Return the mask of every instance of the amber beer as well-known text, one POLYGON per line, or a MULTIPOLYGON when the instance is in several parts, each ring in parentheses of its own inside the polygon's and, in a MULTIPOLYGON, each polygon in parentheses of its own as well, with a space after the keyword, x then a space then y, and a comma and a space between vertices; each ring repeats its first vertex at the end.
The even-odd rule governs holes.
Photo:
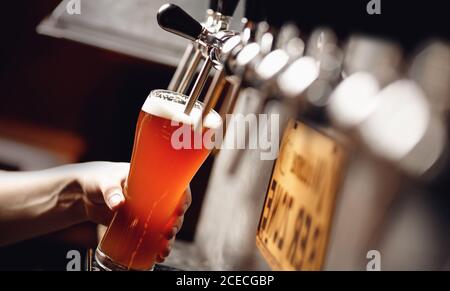
MULTIPOLYGON (((103 268, 111 270, 149 270, 153 268, 157 256, 167 242, 163 234, 176 218, 175 212, 181 201, 182 196, 189 183, 207 157, 210 151, 203 144, 195 149, 194 144, 189 148, 176 149, 171 142, 171 135, 182 126, 189 125, 194 136, 193 121, 201 114, 202 104, 198 102, 189 116, 183 113, 187 99, 184 95, 164 90, 156 90, 151 92, 143 106, 138 119, 129 174, 124 191, 126 198, 126 204, 118 210, 108 228, 96 252, 96 260, 103 268), (178 121, 175 126, 172 121, 178 121)), ((204 135, 207 129, 213 129, 221 125, 220 116, 212 110, 206 119, 204 130, 194 133, 204 135)))

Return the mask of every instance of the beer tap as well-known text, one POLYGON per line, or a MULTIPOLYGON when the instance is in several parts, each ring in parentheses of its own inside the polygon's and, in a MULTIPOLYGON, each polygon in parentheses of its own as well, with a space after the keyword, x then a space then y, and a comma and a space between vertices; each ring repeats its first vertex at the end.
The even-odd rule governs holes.
MULTIPOLYGON (((261 89, 258 91, 252 91, 260 101, 255 113, 260 114, 264 112, 269 104, 274 101, 279 104, 278 108, 285 120, 281 120, 281 127, 286 122, 288 117, 297 118, 300 112, 305 112, 300 109, 302 104, 307 103, 307 96, 303 93, 321 77, 323 80, 327 80, 328 76, 324 72, 330 67, 329 60, 328 49, 336 44, 336 39, 331 31, 327 29, 318 29, 313 35, 320 35, 320 37, 312 37, 308 44, 311 56, 303 56, 305 46, 299 35, 298 29, 293 24, 288 24, 283 26, 279 31, 277 38, 277 48, 262 59, 254 68, 254 76, 249 76, 251 81, 250 85, 261 89)), ((244 151, 239 151, 233 157, 230 169, 230 172, 234 172, 242 157, 244 151)), ((246 132, 251 135, 257 134, 253 132, 246 132)), ((336 66, 332 66, 334 70, 336 66)))
POLYGON ((277 77, 274 98, 278 98, 290 108, 290 114, 295 118, 304 118, 316 111, 320 107, 318 100, 327 95, 331 85, 339 71, 341 58, 335 56, 339 56, 339 50, 336 44, 336 37, 330 29, 326 28, 320 28, 313 31, 309 38, 306 55, 296 58, 283 73, 277 77))
POLYGON ((259 46, 256 44, 245 49, 245 45, 252 41, 255 41, 255 36, 257 27, 256 23, 264 19, 264 1, 247 0, 245 8, 244 17, 245 26, 241 35, 230 38, 224 45, 221 52, 221 56, 217 57, 223 65, 221 69, 217 71, 207 93, 204 101, 205 105, 201 124, 203 124, 204 120, 211 109, 215 107, 225 88, 227 81, 231 87, 226 92, 219 113, 223 120, 228 113, 232 112, 238 91, 240 87, 240 82, 242 75, 242 69, 240 74, 236 71, 236 67, 243 68, 255 57, 259 54, 259 46), (245 57, 237 58, 238 54, 243 50, 247 52, 242 53, 245 57))
POLYGON ((384 87, 399 77, 399 69, 402 64, 402 51, 400 45, 394 42, 365 36, 356 35, 351 37, 344 48, 345 52, 342 75, 344 79, 353 73, 365 71, 371 73, 378 81, 381 87, 384 87))
MULTIPOLYGON (((397 108, 408 107, 406 103, 398 102, 406 92, 413 93, 408 98, 416 104, 421 102, 417 92, 410 83, 397 85, 382 96, 380 90, 399 78, 402 59, 402 50, 394 43, 383 40, 358 36, 351 36, 344 49, 341 77, 335 80, 337 84, 326 99, 325 107, 328 118, 326 128, 329 134, 344 144, 348 152, 348 156, 346 168, 342 175, 342 184, 336 205, 329 250, 326 261, 325 269, 338 270, 345 269, 358 270, 365 269, 366 262, 361 258, 371 249, 379 249, 376 243, 384 227, 392 205, 397 198, 403 180, 403 176, 398 169, 380 158, 364 142, 364 135, 369 134, 373 131, 367 128, 368 122, 374 126, 374 113, 391 111, 389 118, 385 115, 386 120, 390 119, 391 123, 386 123, 377 130, 386 133, 396 126, 394 120, 403 114, 396 116, 397 108), (343 234, 351 230, 355 232, 351 238, 343 234), (381 98, 386 100, 385 106, 380 103, 381 98), (350 214, 347 209, 358 209, 350 214), (392 98, 392 102, 387 100, 389 94, 392 98), (364 224, 364 229, 357 228, 364 224)), ((384 137, 380 140, 376 140, 373 145, 379 149, 378 145, 396 137, 384 137)), ((380 133, 379 138, 384 134, 380 133)))
POLYGON ((359 131, 362 142, 373 154, 394 165, 405 174, 414 179, 432 179, 447 162, 447 152, 448 135, 443 112, 448 109, 448 90, 449 68, 447 64, 440 64, 450 53, 448 47, 435 44, 427 48, 435 53, 422 60, 419 55, 410 69, 410 75, 415 79, 402 78, 388 85, 379 92, 376 97, 377 106, 370 115, 361 125, 359 131))
POLYGON ((367 200, 367 205, 371 205, 373 216, 366 220, 360 219, 359 223, 368 225, 372 221, 379 221, 375 228, 368 228, 366 243, 363 250, 376 249, 383 253, 391 254, 384 261, 385 269, 405 268, 411 264, 411 258, 399 252, 399 246, 408 245, 408 255, 413 250, 418 254, 414 259, 414 268, 421 266, 439 266, 441 260, 425 256, 428 249, 438 250, 442 246, 448 246, 448 237, 441 234, 446 232, 449 225, 437 223, 444 217, 448 218, 448 210, 441 206, 448 202, 448 133, 443 116, 449 94, 448 87, 449 73, 448 60, 449 52, 448 47, 433 43, 417 56, 405 74, 401 74, 397 79, 382 87, 372 98, 375 104, 370 113, 356 128, 361 147, 374 157, 378 164, 386 164, 386 168, 392 169, 388 180, 379 181, 385 190, 376 194, 379 198, 367 200), (414 229, 414 236, 425 238, 419 242, 410 239, 408 234, 400 234, 399 230, 405 229, 399 221, 411 221, 413 218, 416 223, 414 229), (386 185, 397 179, 402 182, 395 192, 387 195, 386 185), (431 228, 437 235, 429 235, 431 228), (381 218, 373 219, 381 214, 381 218))
MULTIPOLYGON (((440 145, 436 134, 432 135, 428 134, 429 138, 422 141, 425 147, 431 151, 437 147, 444 146, 439 156, 429 169, 425 168, 420 179, 426 182, 427 186, 440 192, 448 193, 448 178, 450 171, 450 88, 449 79, 450 81, 450 65, 448 61, 450 58, 450 47, 449 43, 441 40, 436 40, 428 45, 414 57, 409 70, 409 77, 416 82, 423 90, 429 102, 432 114, 442 125, 446 133, 446 138, 444 145, 440 145)), ((424 159, 419 155, 424 155, 420 152, 415 154, 418 160, 424 159)), ((439 132, 434 130, 435 133, 439 132)))
POLYGON ((377 100, 375 97, 382 88, 395 80, 399 77, 399 69, 402 59, 402 52, 399 46, 395 43, 384 40, 360 36, 353 36, 346 42, 342 73, 342 80, 336 87, 330 96, 327 103, 327 114, 330 121, 334 127, 350 136, 353 140, 359 143, 358 131, 360 126, 376 108, 377 104, 377 100))
POLYGON ((448 121, 450 116, 450 81, 449 83, 450 67, 449 63, 450 57, 450 45, 448 42, 437 40, 429 44, 415 56, 411 64, 408 75, 420 85, 426 93, 427 97, 430 101, 433 110, 439 114, 448 121))
MULTIPOLYGON (((217 80, 226 79, 231 85, 231 89, 226 92, 219 112, 222 117, 229 113, 233 112, 234 106, 243 81, 247 73, 251 63, 257 62, 266 54, 262 54, 261 49, 262 42, 266 43, 266 47, 271 47, 273 43, 273 37, 262 39, 262 36, 269 31, 269 25, 265 22, 267 1, 263 0, 258 1, 254 0, 247 0, 244 15, 244 28, 240 38, 240 42, 229 40, 235 44, 230 45, 226 53, 222 54, 221 60, 224 65, 223 70, 217 78, 217 80)), ((219 85, 218 87, 212 86, 217 90, 209 92, 213 95, 221 90, 219 85)))
POLYGON ((318 73, 317 77, 312 83, 308 85, 300 101, 300 108, 302 116, 312 120, 317 123, 328 123, 328 117, 325 110, 328 103, 332 91, 342 78, 341 74, 343 61, 343 53, 341 49, 338 45, 337 37, 331 29, 325 28, 319 28, 313 31, 310 36, 307 47, 306 55, 313 58, 317 63, 318 73))
POLYGON ((242 45, 234 49, 225 63, 230 83, 233 84, 232 89, 225 97, 223 104, 219 112, 223 116, 233 112, 238 98, 242 90, 252 86, 250 82, 256 74, 256 68, 263 58, 271 52, 275 46, 276 38, 276 34, 282 22, 280 14, 276 13, 269 16, 267 15, 270 5, 269 1, 253 1, 249 0, 246 4, 245 20, 246 24, 242 36, 242 45))
POLYGON ((234 14, 238 4, 239 4, 239 0, 219 0, 218 5, 218 13, 216 13, 216 23, 217 31, 224 31, 229 30, 229 27, 232 17, 234 14))
POLYGON ((209 8, 207 9, 206 16, 206 20, 204 24, 206 27, 211 28, 215 26, 216 25, 218 16, 217 17, 218 11, 219 0, 210 0, 209 3, 209 8))
MULTIPOLYGON (((303 41, 300 37, 300 33, 297 27, 293 24, 286 24, 279 28, 273 24, 271 30, 277 32, 274 39, 274 43, 272 51, 266 55, 257 63, 251 68, 250 72, 247 76, 250 87, 260 88, 258 95, 258 97, 261 101, 257 114, 262 113, 269 102, 273 100, 282 100, 282 95, 279 91, 278 80, 290 66, 296 60, 302 57, 304 53, 305 45, 303 41)), ((264 51, 264 47, 260 48, 264 51)))
POLYGON ((267 22, 269 26, 264 33, 263 27, 257 36, 259 40, 263 57, 253 64, 249 69, 245 80, 251 87, 260 88, 260 93, 258 97, 261 101, 261 107, 257 113, 261 113, 264 108, 271 99, 277 95, 277 85, 276 79, 293 61, 303 56, 305 45, 303 41, 300 37, 300 33, 298 29, 293 23, 284 23, 289 20, 289 4, 285 7, 279 7, 274 3, 270 2, 267 7, 271 13, 268 17, 267 22))
MULTIPOLYGON (((180 65, 175 73, 169 86, 169 89, 180 93, 185 94, 189 87, 200 63, 203 58, 208 58, 209 51, 205 50, 205 46, 194 40, 187 48, 181 60, 180 65)), ((210 34, 214 34, 220 31, 228 31, 231 18, 237 6, 238 2, 237 0, 221 0, 219 1, 211 1, 209 9, 207 11, 207 19, 203 26, 210 34)))
MULTIPOLYGON (((204 100, 205 105, 202 114, 201 121, 199 124, 200 128, 202 126, 206 117, 210 111, 214 108, 223 92, 225 87, 228 80, 226 70, 223 65, 216 72, 214 76, 211 84, 208 90, 204 100)), ((241 36, 234 36, 227 41, 222 48, 220 57, 215 56, 216 59, 220 59, 221 64, 225 64, 231 53, 236 48, 241 45, 241 36)), ((225 117, 221 115, 222 119, 225 117)))
MULTIPOLYGON (((199 47, 194 56, 192 61, 199 62, 203 55, 206 59, 190 93, 188 102, 185 109, 185 113, 189 114, 198 98, 206 82, 210 72, 214 65, 221 66, 214 57, 216 56, 227 39, 237 34, 235 31, 222 31, 215 33, 208 30, 177 6, 172 4, 166 4, 159 9, 158 16, 158 23, 163 29, 188 39, 196 43, 199 47)), ((190 78, 195 72, 196 68, 195 64, 191 64, 180 85, 187 88, 190 78)), ((238 1, 224 1, 221 7, 222 11, 228 13, 236 8, 238 1)))
MULTIPOLYGON (((169 84, 168 89, 169 90, 182 93, 186 90, 181 87, 181 84, 188 71, 190 72, 189 68, 194 67, 196 69, 200 60, 197 56, 194 61, 194 55, 198 48, 193 42, 190 42, 186 48, 184 53, 176 70, 169 84)), ((218 9, 219 0, 210 0, 210 4, 207 10, 206 15, 206 20, 203 25, 210 31, 214 31, 216 28, 218 9)), ((184 83, 189 83, 189 78, 192 78, 188 76, 184 83)))
POLYGON ((258 0, 246 0, 245 7, 245 13, 243 21, 244 23, 244 28, 242 34, 242 39, 245 44, 255 41, 257 28, 259 23, 265 22, 265 16, 267 15, 266 6, 264 1, 258 0))
POLYGON ((377 104, 376 94, 385 86, 397 79, 399 75, 399 68, 401 64, 402 54, 401 50, 397 44, 382 40, 373 39, 359 36, 353 36, 348 40, 345 50, 342 75, 343 80, 336 86, 328 101, 327 108, 327 112, 331 122, 336 128, 352 137, 358 138, 357 132, 359 127, 375 109, 377 104))
MULTIPOLYGON (((266 186, 273 164, 271 160, 261 160, 256 150, 246 155, 252 162, 245 163, 246 167, 255 167, 259 169, 258 173, 242 181, 240 173, 248 173, 248 169, 239 168, 239 173, 233 173, 229 172, 230 164, 237 151, 225 147, 215 159, 214 166, 211 174, 205 199, 202 217, 207 217, 213 212, 225 218, 219 221, 215 226, 215 230, 211 230, 211 220, 200 219, 198 230, 210 229, 209 233, 203 230, 197 233, 196 239, 202 246, 202 251, 214 267, 224 263, 230 269, 253 268, 259 263, 257 252, 253 246, 255 238, 253 233, 248 233, 248 229, 256 229, 258 213, 263 203, 266 186), (231 235, 231 225, 236 225, 233 231, 242 232, 242 236, 238 237, 231 235), (236 217, 244 215, 249 218, 237 223, 236 217), (226 202, 219 198, 226 193, 230 195, 226 202), (241 248, 236 249, 233 242, 240 241, 241 248), (227 248, 230 243, 232 248, 227 248), (229 211, 233 208, 237 211, 229 211), (237 213, 237 216, 229 213, 237 213), (250 245, 251 250, 247 250, 250 245)), ((268 37, 268 25, 256 25, 256 18, 253 26, 248 26, 252 22, 252 16, 246 10, 245 16, 249 18, 243 31, 252 29, 251 37, 236 38, 236 42, 232 44, 230 39, 230 48, 227 54, 222 54, 224 66, 222 72, 226 80, 232 84, 232 89, 227 91, 223 99, 219 112, 222 116, 229 112, 246 114, 255 112, 253 102, 247 103, 246 90, 251 86, 249 82, 254 74, 254 68, 265 55, 261 50, 261 43, 272 49, 275 36, 268 37)), ((225 136, 224 144, 234 140, 230 126, 225 136)), ((267 1, 256 1, 259 5, 263 5, 267 1)), ((226 51, 225 47, 229 45, 225 44, 222 52, 226 51)), ((211 86, 209 90, 219 87, 211 86)), ((262 14, 259 19, 265 19, 262 14)), ((213 96, 213 90, 208 95, 213 96)), ((247 153, 247 151, 238 151, 247 153)))
MULTIPOLYGON (((268 104, 276 94, 276 82, 277 78, 286 68, 291 61, 303 55, 304 47, 303 41, 299 37, 299 31, 292 25, 285 25, 280 29, 278 26, 279 22, 275 21, 269 30, 263 33, 260 38, 261 43, 258 56, 252 59, 252 61, 245 66, 237 66, 236 70, 244 68, 244 72, 242 72, 241 84, 243 88, 248 88, 241 92, 238 98, 243 100, 249 98, 257 101, 256 107, 251 109, 251 112, 257 115, 262 114, 266 108, 268 104), (263 53, 270 48, 274 50, 266 54, 263 53), (260 90, 254 90, 251 88, 257 88, 260 90)), ((241 150, 235 152, 231 159, 229 170, 230 174, 236 172, 245 151, 241 150)), ((246 134, 247 140, 251 140, 258 132, 250 132, 246 127, 246 134)), ((290 114, 279 114, 284 117, 290 114)), ((287 120, 281 120, 282 125, 287 120)))

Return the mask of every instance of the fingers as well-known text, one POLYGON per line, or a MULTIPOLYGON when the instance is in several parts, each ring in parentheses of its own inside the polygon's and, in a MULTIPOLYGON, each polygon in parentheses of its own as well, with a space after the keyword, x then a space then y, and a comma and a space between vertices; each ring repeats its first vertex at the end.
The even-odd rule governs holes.
POLYGON ((180 204, 178 208, 176 209, 175 214, 177 216, 184 216, 184 215, 186 212, 189 206, 187 205, 189 204, 180 204))
POLYGON ((192 199, 191 194, 189 187, 185 190, 185 191, 181 200, 178 207, 177 208, 174 213, 175 217, 170 220, 167 224, 165 228, 166 230, 163 234, 166 239, 168 240, 173 239, 178 232, 181 228, 183 224, 184 220, 184 215, 189 207, 191 203, 192 199))
POLYGON ((162 251, 159 255, 161 258, 165 258, 165 257, 169 256, 170 253, 172 248, 173 241, 172 239, 162 251))
POLYGON ((181 200, 179 206, 175 212, 176 217, 167 224, 166 231, 164 234, 165 239, 167 240, 167 244, 159 254, 157 255, 156 260, 157 263, 161 263, 164 262, 165 258, 170 254, 176 235, 181 228, 183 224, 184 220, 184 215, 187 210, 191 204, 192 200, 191 192, 189 186, 185 191, 181 200))
POLYGON ((168 229, 164 234, 164 238, 168 240, 169 240, 175 237, 178 232, 178 228, 175 226, 171 227, 173 228, 168 228, 168 229))
POLYGON ((87 217, 92 221, 99 224, 105 225, 109 225, 113 217, 113 214, 110 209, 109 210, 107 206, 92 203, 89 201, 85 201, 85 209, 87 217))
POLYGON ((127 175, 129 170, 129 164, 123 163, 117 163, 117 167, 113 173, 110 173, 107 179, 100 181, 100 187, 102 191, 104 200, 106 204, 110 209, 114 211, 118 209, 125 201, 125 197, 123 193, 123 190, 125 186, 126 180, 127 175))
POLYGON ((102 191, 105 202, 109 209, 113 211, 117 210, 125 201, 125 198, 123 194, 122 189, 120 186, 109 186, 111 187, 105 189, 104 191, 102 188, 102 191))
POLYGON ((183 224, 184 220, 184 216, 179 216, 169 222, 166 227, 166 231, 163 234, 165 239, 169 240, 174 238, 181 228, 183 224))
POLYGON ((129 170, 129 163, 91 162, 76 165, 75 168, 80 182, 85 193, 89 200, 95 204, 105 204, 112 210, 116 210, 125 200, 123 192, 124 187, 129 170))
POLYGON ((178 232, 181 228, 183 224, 184 220, 184 216, 182 216, 178 218, 174 226, 174 228, 178 229, 177 230, 177 234, 178 232))
POLYGON ((174 239, 172 239, 168 241, 166 245, 163 249, 156 257, 156 261, 157 263, 161 263, 164 262, 165 258, 169 255, 172 249, 174 241, 174 239))
POLYGON ((181 201, 177 208, 176 213, 177 216, 181 216, 185 214, 187 210, 190 206, 192 202, 192 197, 190 189, 190 187, 188 187, 183 194, 181 201))
POLYGON ((189 187, 185 190, 184 194, 185 202, 184 200, 185 204, 189 207, 190 206, 192 202, 192 198, 190 186, 187 186, 189 187))

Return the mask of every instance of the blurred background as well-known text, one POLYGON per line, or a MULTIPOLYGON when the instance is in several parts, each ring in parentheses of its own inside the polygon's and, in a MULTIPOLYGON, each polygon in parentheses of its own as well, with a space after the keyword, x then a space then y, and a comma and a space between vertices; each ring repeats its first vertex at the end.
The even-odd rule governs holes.
MULTIPOLYGON (((0 170, 34 170, 70 163, 96 160, 129 161, 137 115, 150 90, 158 88, 166 88, 187 42, 161 30, 156 24, 156 10, 167 1, 153 0, 81 0, 81 15, 67 15, 64 4, 57 0, 43 0, 35 1, 16 0, 2 2, 0 24, 2 44, 0 50, 0 170)), ((286 10, 287 19, 297 16, 299 26, 304 34, 321 25, 327 25, 335 30, 339 38, 343 40, 353 33, 361 33, 386 38, 399 43, 407 54, 413 54, 427 41, 435 38, 448 39, 448 21, 441 1, 394 1, 382 0, 382 15, 368 15, 365 8, 368 1, 302 1, 286 10)), ((97 245, 96 225, 86 223, 61 232, 0 249, 0 269, 65 269, 65 255, 68 249, 84 250, 97 245)), ((189 241, 193 238, 213 159, 211 156, 191 183, 193 202, 178 238, 189 241)), ((189 1, 171 1, 178 4, 199 20, 203 20, 207 4, 207 0, 189 1)), ((240 30, 242 8, 240 4, 232 26, 240 30)))

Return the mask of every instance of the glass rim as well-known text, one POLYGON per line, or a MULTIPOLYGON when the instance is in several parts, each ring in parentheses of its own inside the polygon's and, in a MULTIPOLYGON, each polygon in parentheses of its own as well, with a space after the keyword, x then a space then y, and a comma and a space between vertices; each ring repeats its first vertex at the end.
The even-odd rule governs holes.
MULTIPOLYGON (((173 102, 180 104, 184 106, 186 105, 190 97, 185 94, 170 90, 166 89, 154 89, 149 92, 150 93, 147 98, 160 98, 168 101, 173 102), (166 94, 168 95, 163 96, 161 95, 166 94), (156 93, 160 93, 159 95, 156 93)), ((202 112, 203 112, 204 107, 204 103, 201 101, 197 100, 194 105, 194 107, 202 112)), ((209 114, 217 115, 220 119, 222 119, 220 115, 217 111, 212 108, 208 113, 209 114)))

